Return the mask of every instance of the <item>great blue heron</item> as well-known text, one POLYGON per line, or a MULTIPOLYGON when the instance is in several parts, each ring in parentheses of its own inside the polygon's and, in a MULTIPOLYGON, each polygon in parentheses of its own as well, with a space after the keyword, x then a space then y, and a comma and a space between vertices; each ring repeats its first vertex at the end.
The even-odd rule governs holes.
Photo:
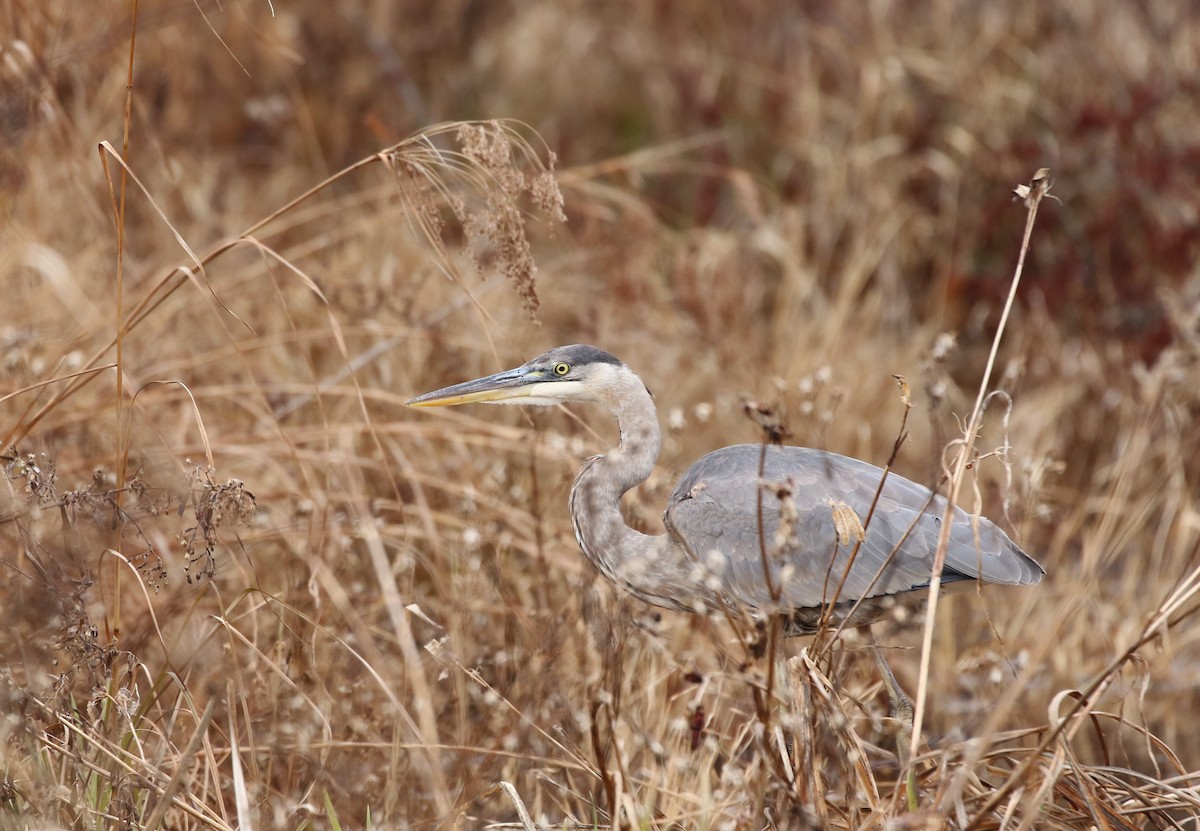
MULTIPOLYGON (((708 453, 687 471, 669 498, 663 517, 666 535, 646 535, 627 526, 619 509, 622 495, 648 478, 660 451, 661 433, 652 397, 639 377, 613 355, 587 344, 555 348, 516 368, 421 395, 406 402, 417 407, 477 403, 552 405, 568 402, 593 402, 607 407, 619 423, 620 441, 611 452, 590 458, 577 474, 569 499, 575 534, 585 555, 604 576, 645 602, 668 609, 713 614, 725 603, 743 607, 760 616, 782 614, 786 635, 814 634, 828 609, 833 623, 863 628, 882 617, 888 596, 929 588, 945 503, 944 497, 895 474, 887 475, 873 515, 861 531, 885 471, 868 463, 821 450, 787 446, 735 445, 708 453), (783 499, 761 493, 767 482, 787 484, 783 499)), ((1039 583, 1045 571, 991 522, 956 508, 942 575, 942 585, 972 581, 1020 585, 1039 583)), ((910 706, 872 641, 895 712, 910 706)))

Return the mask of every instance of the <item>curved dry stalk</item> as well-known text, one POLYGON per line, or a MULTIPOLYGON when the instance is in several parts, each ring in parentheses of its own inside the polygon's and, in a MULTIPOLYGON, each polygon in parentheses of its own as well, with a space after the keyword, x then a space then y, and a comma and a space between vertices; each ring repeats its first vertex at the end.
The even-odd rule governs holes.
MULTIPOLYGON (((133 179, 189 258, 191 266, 176 266, 159 279, 122 318, 111 338, 82 363, 79 373, 31 415, 15 423, 0 441, 0 446, 11 446, 25 438, 47 415, 89 383, 98 373, 91 373, 114 348, 188 281, 200 286, 206 268, 229 251, 246 243, 263 248, 256 235, 326 189, 371 165, 383 164, 394 172, 405 169, 430 189, 426 194, 401 193, 410 221, 417 224, 448 276, 458 274, 430 218, 436 207, 433 194, 450 206, 458 219, 478 223, 483 232, 507 252, 499 262, 529 307, 536 308, 535 271, 524 235, 525 216, 517 206, 517 198, 525 194, 554 221, 565 221, 554 174, 554 156, 540 140, 542 153, 523 136, 520 122, 495 120, 476 122, 449 122, 431 126, 388 148, 349 165, 311 187, 230 239, 218 243, 204 254, 197 254, 137 176, 133 179), (467 208, 462 192, 475 193, 500 220, 487 223, 487 213, 478 216, 467 208), (463 151, 445 150, 437 145, 452 138, 464 144, 463 151), (534 174, 527 178, 520 168, 530 167, 534 174), (502 161, 507 158, 509 175, 502 161)), ((108 157, 116 158, 123 176, 133 170, 107 141, 99 145, 106 170, 108 157)), ((221 301, 215 289, 205 280, 208 293, 226 313, 233 314, 221 301)), ((476 309, 487 315, 481 304, 472 299, 476 309)), ((462 280, 454 282, 472 296, 462 280)))

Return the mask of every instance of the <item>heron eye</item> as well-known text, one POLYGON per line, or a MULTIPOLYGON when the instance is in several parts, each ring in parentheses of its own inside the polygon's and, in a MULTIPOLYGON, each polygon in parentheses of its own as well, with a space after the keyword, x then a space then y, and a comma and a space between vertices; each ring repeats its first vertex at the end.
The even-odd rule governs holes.
POLYGON ((566 376, 570 371, 570 365, 565 362, 559 362, 554 365, 553 370, 556 376, 566 376))

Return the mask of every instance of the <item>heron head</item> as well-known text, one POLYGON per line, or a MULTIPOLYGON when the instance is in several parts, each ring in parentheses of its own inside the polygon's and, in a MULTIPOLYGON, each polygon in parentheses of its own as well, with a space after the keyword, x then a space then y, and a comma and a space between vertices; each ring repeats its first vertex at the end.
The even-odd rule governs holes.
POLYGON ((486 403, 540 405, 544 406, 570 402, 597 402, 606 400, 606 394, 620 376, 631 375, 619 359, 595 346, 576 344, 552 349, 515 368, 420 395, 405 403, 414 406, 448 406, 472 403, 486 403))

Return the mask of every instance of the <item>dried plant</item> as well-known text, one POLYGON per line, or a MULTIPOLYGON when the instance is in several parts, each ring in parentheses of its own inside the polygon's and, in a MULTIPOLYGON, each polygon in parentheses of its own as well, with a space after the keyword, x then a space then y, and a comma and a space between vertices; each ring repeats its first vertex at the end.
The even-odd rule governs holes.
POLYGON ((214 469, 193 464, 187 475, 191 488, 189 500, 194 516, 195 524, 183 530, 178 539, 183 548, 185 564, 184 568, 188 582, 214 576, 216 569, 215 553, 222 524, 248 526, 257 515, 257 501, 240 480, 230 479, 221 485, 214 482, 214 469), (198 561, 201 565, 194 573, 191 569, 198 561))
MULTIPOLYGON (((6 308, 0 333, 0 828, 464 828, 1193 829, 1200 807, 1198 580, 1200 484, 1195 174, 1199 37, 1187 4, 798 4, 774 0, 737 6, 561 3, 492 4, 242 4, 236 8, 12 2, 0 30, 0 276, 6 308), (658 615, 598 584, 577 551, 564 500, 580 459, 609 446, 608 424, 589 414, 460 411, 416 420, 401 404, 412 393, 494 369, 558 343, 594 341, 625 357, 649 383, 668 422, 660 469, 625 501, 630 522, 652 531, 675 474, 710 449, 790 429, 790 440, 884 463, 927 485, 942 481, 944 448, 967 426, 1006 300, 1024 213, 1009 190, 1043 163, 1054 168, 1060 202, 1045 201, 987 391, 991 397, 959 493, 963 505, 1001 519, 1050 574, 1034 591, 948 594, 932 613, 898 603, 879 636, 905 689, 927 691, 909 787, 897 762, 883 687, 854 632, 796 643, 745 617, 658 615), (894 374, 910 379, 912 415, 899 432, 894 374), (747 423, 741 394, 776 408, 747 423), (522 120, 439 121, 497 112, 522 120)), ((840 515, 848 540, 867 518, 840 515)))
POLYGON ((536 285, 536 268, 525 229, 526 221, 520 199, 527 194, 531 202, 553 221, 565 222, 564 203, 554 172, 556 157, 548 151, 544 160, 510 123, 494 121, 446 125, 429 129, 381 154, 392 170, 405 201, 410 219, 416 223, 451 277, 459 277, 447 250, 442 210, 448 206, 465 234, 471 258, 479 272, 485 275, 492 265, 511 282, 531 318, 535 318, 539 303, 536 285), (462 149, 454 151, 439 147, 441 138, 452 136, 462 149), (471 186, 466 194, 456 187, 456 179, 471 186), (471 199, 481 200, 480 206, 473 206, 471 199), (533 167, 532 175, 525 173, 525 167, 533 167))

